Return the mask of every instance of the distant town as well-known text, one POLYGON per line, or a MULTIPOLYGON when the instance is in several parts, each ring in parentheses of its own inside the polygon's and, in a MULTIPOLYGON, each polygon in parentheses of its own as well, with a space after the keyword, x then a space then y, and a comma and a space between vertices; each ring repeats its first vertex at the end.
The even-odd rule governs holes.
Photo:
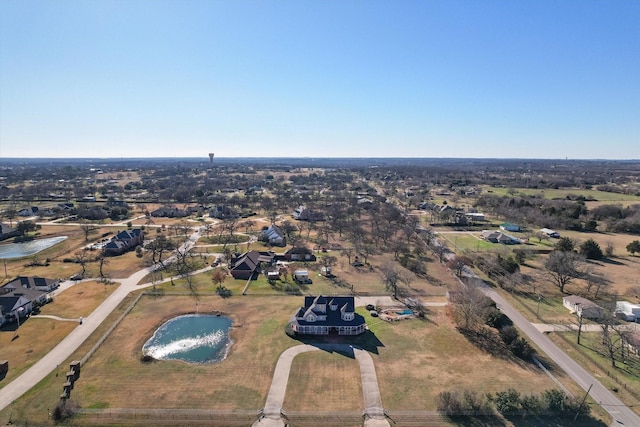
POLYGON ((0 424, 280 426, 551 425, 578 426, 640 425, 640 250, 640 160, 448 159, 380 158, 221 158, 205 152, 202 158, 40 159, 0 159, 0 424))

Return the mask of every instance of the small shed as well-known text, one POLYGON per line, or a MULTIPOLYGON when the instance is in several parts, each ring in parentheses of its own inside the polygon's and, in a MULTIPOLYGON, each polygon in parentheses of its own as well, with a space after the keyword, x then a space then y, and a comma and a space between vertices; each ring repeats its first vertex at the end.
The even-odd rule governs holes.
POLYGON ((309 283, 312 281, 309 279, 309 275, 307 270, 295 270, 293 274, 293 279, 298 283, 309 283))

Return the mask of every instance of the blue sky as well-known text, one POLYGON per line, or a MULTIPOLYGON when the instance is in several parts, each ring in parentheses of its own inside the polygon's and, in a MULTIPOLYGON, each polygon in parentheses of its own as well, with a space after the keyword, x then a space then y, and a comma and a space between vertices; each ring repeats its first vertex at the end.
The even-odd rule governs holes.
POLYGON ((64 1, 0 0, 0 157, 204 157, 211 151, 222 157, 467 157, 640 159, 640 2, 632 0, 410 1, 343 0, 309 1, 116 0, 64 1))

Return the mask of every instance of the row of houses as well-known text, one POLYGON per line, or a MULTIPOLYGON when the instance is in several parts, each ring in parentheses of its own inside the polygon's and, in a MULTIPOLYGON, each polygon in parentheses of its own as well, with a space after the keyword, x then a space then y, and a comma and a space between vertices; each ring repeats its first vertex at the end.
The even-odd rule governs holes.
POLYGON ((59 280, 37 277, 20 276, 0 287, 0 325, 19 318, 24 318, 31 314, 36 307, 43 305, 50 301, 50 293, 59 287, 59 280))

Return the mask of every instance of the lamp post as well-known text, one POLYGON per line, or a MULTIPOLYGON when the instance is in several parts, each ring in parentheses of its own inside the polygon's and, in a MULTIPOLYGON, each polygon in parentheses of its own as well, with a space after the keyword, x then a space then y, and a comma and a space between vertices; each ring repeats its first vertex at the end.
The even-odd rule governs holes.
POLYGON ((541 295, 538 294, 538 298, 537 309, 536 317, 539 319, 540 318, 539 315, 540 303, 541 299, 541 295))

